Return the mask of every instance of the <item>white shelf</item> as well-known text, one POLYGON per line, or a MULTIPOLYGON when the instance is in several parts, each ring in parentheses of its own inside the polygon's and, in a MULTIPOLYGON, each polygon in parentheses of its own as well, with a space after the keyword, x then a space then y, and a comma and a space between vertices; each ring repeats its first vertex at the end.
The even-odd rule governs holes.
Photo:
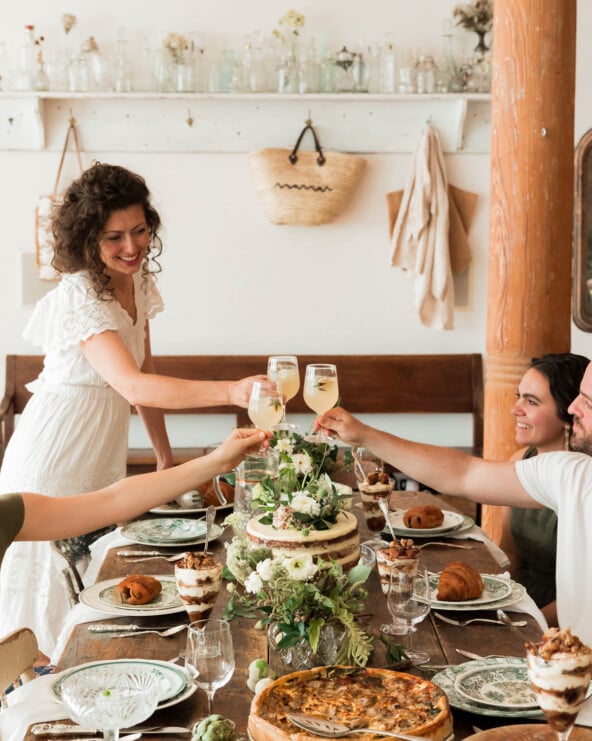
POLYGON ((71 111, 78 123, 82 149, 94 152, 118 151, 145 152, 249 152, 265 147, 291 147, 309 114, 324 148, 363 153, 413 152, 421 128, 428 120, 437 128, 444 152, 490 152, 490 94, 396 95, 340 94, 283 95, 279 94, 250 94, 76 93, 46 92, 37 94, 0 92, 0 150, 60 151, 71 111))

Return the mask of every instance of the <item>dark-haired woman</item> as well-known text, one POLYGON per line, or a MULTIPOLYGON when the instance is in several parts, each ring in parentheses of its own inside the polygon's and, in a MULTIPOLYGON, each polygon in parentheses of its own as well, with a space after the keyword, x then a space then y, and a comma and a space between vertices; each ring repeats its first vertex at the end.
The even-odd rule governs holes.
MULTIPOLYGON (((567 409, 579 393, 580 383, 589 362, 585 357, 569 353, 559 354, 548 354, 532 360, 529 368, 521 378, 512 412, 516 421, 516 441, 520 448, 511 460, 516 460, 551 451, 568 450, 572 421, 567 409)), ((501 546, 510 558, 512 576, 525 586, 531 596, 542 610, 550 625, 557 625, 555 574, 556 552, 557 516, 549 509, 532 509, 504 508, 501 546)))
MULTIPOLYGON (((125 476, 130 406, 135 405, 155 450, 158 470, 169 467, 173 459, 161 408, 190 408, 226 404, 247 405, 253 378, 236 381, 194 381, 155 375, 151 356, 149 320, 164 308, 153 274, 159 270, 155 258, 161 253, 160 218, 150 202, 149 190, 141 177, 121 167, 96 163, 68 188, 52 220, 55 243, 54 266, 62 276, 58 286, 38 303, 25 332, 25 338, 42 347, 45 357, 43 372, 29 387, 33 394, 8 445, 0 473, 0 492, 29 491, 55 496, 98 490, 125 476)), ((69 605, 58 562, 47 543, 19 543, 8 553, 0 573, 0 635, 26 624, 35 630, 42 652, 50 653, 69 605)))

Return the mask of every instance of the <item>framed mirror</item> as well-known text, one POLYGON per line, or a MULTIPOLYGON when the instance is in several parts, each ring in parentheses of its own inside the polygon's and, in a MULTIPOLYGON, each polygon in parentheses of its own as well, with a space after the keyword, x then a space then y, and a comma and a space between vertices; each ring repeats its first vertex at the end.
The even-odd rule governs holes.
POLYGON ((592 128, 582 136, 576 147, 575 154, 575 193, 574 210, 572 307, 574 323, 583 331, 592 332, 592 128))

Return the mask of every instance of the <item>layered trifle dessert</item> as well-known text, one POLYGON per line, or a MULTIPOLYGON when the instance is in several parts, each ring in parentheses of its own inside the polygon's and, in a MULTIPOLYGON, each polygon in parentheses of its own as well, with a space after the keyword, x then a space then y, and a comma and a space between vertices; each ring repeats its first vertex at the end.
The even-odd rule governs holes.
POLYGON ((527 656, 528 676, 536 696, 537 702, 545 715, 549 726, 559 733, 563 733, 572 727, 584 701, 592 675, 592 650, 576 636, 572 635, 569 629, 550 628, 545 633, 541 642, 536 644, 527 644, 527 656))
POLYGON ((385 517, 379 504, 380 500, 387 500, 394 488, 394 483, 389 477, 387 473, 382 471, 375 471, 367 475, 366 480, 358 484, 364 515, 368 529, 372 532, 378 532, 382 531, 386 524, 385 517))
POLYGON ((391 575, 392 571, 402 572, 412 576, 416 574, 419 562, 420 552, 419 548, 415 547, 413 539, 402 539, 398 541, 393 541, 388 547, 380 549, 376 551, 377 565, 382 592, 386 595, 389 591, 391 575))
POLYGON ((175 566, 175 577, 179 595, 192 622, 197 620, 206 619, 210 616, 222 584, 222 564, 218 563, 211 555, 198 552, 187 552, 175 566))

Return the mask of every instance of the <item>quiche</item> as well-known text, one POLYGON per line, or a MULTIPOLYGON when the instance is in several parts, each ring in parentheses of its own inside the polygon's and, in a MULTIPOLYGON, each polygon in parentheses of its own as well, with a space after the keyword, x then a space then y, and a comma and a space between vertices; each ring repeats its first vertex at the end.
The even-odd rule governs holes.
MULTIPOLYGON (((299 729, 286 717, 290 713, 301 713, 324 720, 332 720, 350 727, 361 727, 406 733, 434 741, 443 741, 452 733, 452 720, 447 699, 443 691, 432 682, 409 674, 378 668, 331 666, 295 672, 282 676, 253 698, 248 723, 248 730, 252 741, 318 741, 318 736, 299 729)), ((372 732, 347 735, 359 741, 369 741, 377 738, 372 732)))

